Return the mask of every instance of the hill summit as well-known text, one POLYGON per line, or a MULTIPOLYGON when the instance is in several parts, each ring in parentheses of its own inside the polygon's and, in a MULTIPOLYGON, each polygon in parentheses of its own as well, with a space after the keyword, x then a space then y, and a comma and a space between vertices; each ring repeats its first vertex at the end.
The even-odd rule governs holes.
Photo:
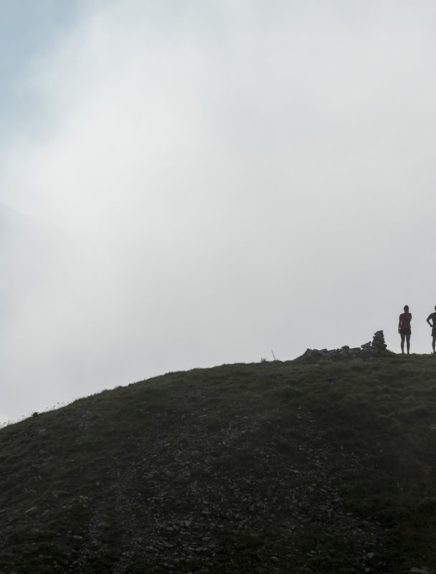
POLYGON ((436 357, 362 353, 357 356, 321 356, 314 360, 231 365, 173 373, 82 399, 58 410, 34 416, 0 431, 0 574, 100 573, 127 574, 162 573, 293 573, 310 574, 339 573, 430 574, 436 572, 436 357))

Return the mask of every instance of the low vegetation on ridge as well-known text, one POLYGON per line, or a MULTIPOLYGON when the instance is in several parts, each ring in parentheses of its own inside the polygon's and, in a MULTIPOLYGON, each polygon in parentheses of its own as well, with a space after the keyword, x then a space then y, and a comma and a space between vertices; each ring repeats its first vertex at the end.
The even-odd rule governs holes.
POLYGON ((82 399, 68 406, 30 418, 0 430, 0 574, 101 574, 188 573, 294 573, 298 574, 383 573, 436 574, 436 356, 376 356, 329 357, 232 365, 169 374, 82 399))

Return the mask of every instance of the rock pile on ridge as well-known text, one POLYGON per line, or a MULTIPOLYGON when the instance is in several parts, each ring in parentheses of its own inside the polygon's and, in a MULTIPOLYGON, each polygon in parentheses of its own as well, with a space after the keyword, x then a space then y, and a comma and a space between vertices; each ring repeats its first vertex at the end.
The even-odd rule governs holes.
POLYGON ((349 358, 353 358, 362 356, 366 356, 374 354, 385 354, 391 352, 387 350, 387 346, 385 342, 383 330, 375 331, 372 342, 368 342, 358 347, 351 348, 346 345, 338 349, 334 349, 330 350, 326 349, 307 349, 303 355, 299 358, 310 359, 331 358, 336 359, 349 358))

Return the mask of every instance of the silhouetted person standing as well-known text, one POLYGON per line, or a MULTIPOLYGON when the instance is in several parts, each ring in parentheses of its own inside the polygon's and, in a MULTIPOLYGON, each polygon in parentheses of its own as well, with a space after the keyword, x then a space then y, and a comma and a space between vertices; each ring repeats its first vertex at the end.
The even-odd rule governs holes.
POLYGON ((399 317, 399 323, 398 330, 400 334, 401 338, 401 349, 403 355, 404 353, 404 343, 406 340, 407 350, 407 354, 411 353, 410 352, 410 348, 411 326, 412 315, 409 311, 409 305, 404 306, 404 311, 399 317))
POLYGON ((428 316, 426 320, 428 324, 432 327, 432 348, 434 354, 436 351, 435 347, 436 343, 436 305, 435 307, 435 312, 432 313, 428 316))

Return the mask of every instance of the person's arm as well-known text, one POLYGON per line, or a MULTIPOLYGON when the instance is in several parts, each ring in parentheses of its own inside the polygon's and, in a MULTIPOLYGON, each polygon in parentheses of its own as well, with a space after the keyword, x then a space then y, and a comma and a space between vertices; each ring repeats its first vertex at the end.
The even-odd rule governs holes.
POLYGON ((402 321, 401 318, 401 314, 399 317, 398 331, 402 330, 401 329, 401 325, 402 321))
POLYGON ((432 318, 432 314, 430 314, 427 318, 426 320, 428 324, 432 327, 433 327, 433 323, 430 322, 430 319, 434 319, 432 318))

